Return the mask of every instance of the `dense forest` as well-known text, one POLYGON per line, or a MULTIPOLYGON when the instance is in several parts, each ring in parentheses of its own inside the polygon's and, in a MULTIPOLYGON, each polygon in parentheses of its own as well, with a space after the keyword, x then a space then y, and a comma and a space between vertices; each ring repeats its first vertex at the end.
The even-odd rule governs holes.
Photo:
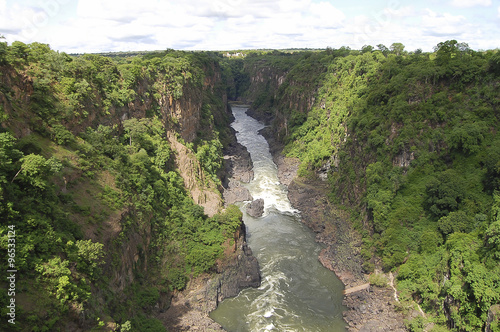
POLYGON ((253 108, 263 117, 271 120, 276 138, 283 142, 285 155, 300 159, 299 175, 306 177, 325 175, 330 185, 330 201, 350 214, 353 226, 363 235, 362 253, 366 274, 379 270, 397 273, 397 287, 404 311, 419 304, 425 313, 406 323, 410 331, 420 331, 429 326, 435 331, 452 329, 458 331, 500 331, 498 315, 500 298, 500 139, 497 133, 500 119, 500 53, 496 51, 472 51, 467 44, 451 40, 437 44, 433 53, 405 52, 403 44, 366 46, 360 51, 344 48, 299 54, 271 53, 259 56, 251 56, 241 62, 240 79, 246 97, 254 100, 253 108), (251 77, 269 76, 265 84, 253 84, 251 77))
MULTIPOLYGON (((234 244, 234 238, 241 226, 241 212, 234 205, 209 217, 201 206, 195 203, 188 189, 198 188, 219 197, 219 174, 222 164, 222 146, 228 138, 228 121, 224 99, 225 87, 221 80, 218 58, 210 54, 169 51, 128 58, 113 59, 96 55, 71 56, 51 50, 46 44, 14 42, 11 46, 0 42, 0 201, 2 257, 7 257, 7 249, 12 260, 1 259, 1 270, 18 270, 15 284, 16 324, 8 324, 6 319, 1 319, 2 329, 30 331, 72 330, 76 323, 85 328, 127 331, 165 331, 161 322, 149 316, 153 307, 174 290, 184 288, 189 278, 214 269, 224 249, 234 244), (194 174, 193 185, 188 188, 174 159, 181 153, 185 153, 194 174), (190 102, 195 104, 193 114, 177 114, 179 107, 189 108, 190 102), (193 128, 187 123, 190 119, 198 121, 193 128)), ((2 317, 8 317, 10 296, 4 291, 0 296, 2 317)))
MULTIPOLYGON (((158 303, 168 302, 169 293, 184 288, 191 277, 216 271, 227 247, 233 246, 241 226, 241 212, 234 205, 222 210, 220 190, 223 165, 222 151, 229 143, 230 137, 226 98, 252 102, 252 109, 271 122, 277 139, 284 144, 285 155, 300 159, 299 175, 306 178, 322 175, 330 185, 330 202, 350 215, 350 222, 363 238, 364 272, 393 271, 403 311, 418 304, 426 314, 405 322, 411 332, 431 326, 433 331, 500 331, 500 139, 497 133, 500 119, 500 51, 473 51, 465 44, 453 40, 439 43, 431 53, 406 51, 401 43, 352 50, 347 47, 317 51, 248 51, 245 57, 225 58, 214 52, 147 52, 136 55, 107 56, 91 54, 69 56, 39 43, 0 43, 0 246, 6 258, 11 252, 14 260, 2 259, 1 270, 16 269, 16 326, 20 331, 46 331, 71 329, 75 324, 89 329, 164 331, 162 323, 150 315, 158 303), (201 197, 212 197, 218 207, 209 213, 201 197)), ((0 296, 2 317, 7 317, 9 297, 5 291, 0 296)))

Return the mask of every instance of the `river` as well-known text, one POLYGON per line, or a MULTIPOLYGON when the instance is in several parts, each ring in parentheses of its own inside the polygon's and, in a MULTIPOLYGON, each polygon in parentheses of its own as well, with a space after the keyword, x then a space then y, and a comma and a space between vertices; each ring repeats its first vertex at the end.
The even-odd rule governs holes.
POLYGON ((287 197, 287 188, 278 181, 277 168, 272 159, 267 141, 257 132, 265 126, 244 113, 247 107, 233 105, 232 109, 235 120, 231 125, 237 132, 237 141, 248 149, 254 166, 254 179, 247 186, 254 199, 263 198, 265 203, 264 215, 259 218, 253 218, 246 214, 242 203, 243 219, 247 227, 247 236, 248 244, 259 261, 262 277, 262 287, 245 289, 236 297, 225 300, 209 315, 229 332, 258 331, 302 331, 306 332, 323 331, 334 332, 346 331, 342 315, 343 284, 335 275, 320 264, 317 257, 322 246, 314 241, 314 234, 300 222, 300 212, 292 207, 287 197))

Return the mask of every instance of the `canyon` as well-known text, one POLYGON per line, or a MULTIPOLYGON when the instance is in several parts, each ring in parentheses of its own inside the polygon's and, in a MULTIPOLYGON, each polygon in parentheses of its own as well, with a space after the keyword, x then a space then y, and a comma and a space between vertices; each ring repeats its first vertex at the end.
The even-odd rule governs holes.
MULTIPOLYGON (((319 263, 336 274, 346 288, 343 318, 349 331, 498 330, 498 195, 500 151, 498 147, 498 52, 455 49, 451 40, 433 53, 392 54, 374 50, 367 52, 345 49, 305 52, 255 51, 244 58, 224 59, 215 52, 154 52, 136 57, 88 55, 72 56, 50 50, 49 45, 15 43, 0 54, 1 192, 2 231, 15 224, 19 231, 19 267, 27 277, 19 281, 18 305, 27 315, 19 317, 25 331, 36 325, 47 330, 214 330, 223 329, 208 316, 224 299, 233 298, 247 287, 261 287, 261 267, 249 245, 242 212, 232 204, 255 201, 247 187, 254 178, 252 161, 246 148, 237 142, 229 101, 251 105, 247 113, 266 126, 260 133, 266 137, 282 185, 286 186, 288 199, 323 250, 317 252, 319 263)), ((266 201, 256 200, 256 218, 268 209, 266 201)))

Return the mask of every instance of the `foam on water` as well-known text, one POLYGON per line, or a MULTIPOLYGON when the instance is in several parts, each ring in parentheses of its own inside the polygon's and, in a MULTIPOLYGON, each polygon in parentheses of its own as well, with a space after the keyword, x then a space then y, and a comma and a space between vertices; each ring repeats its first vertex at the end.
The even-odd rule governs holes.
POLYGON ((299 222, 300 212, 292 207, 287 195, 287 188, 280 183, 277 174, 277 168, 273 161, 267 142, 258 132, 265 126, 245 115, 245 108, 232 107, 235 120, 232 125, 237 132, 237 141, 248 149, 254 165, 254 178, 249 184, 245 184, 254 199, 262 198, 264 202, 264 215, 258 219, 245 214, 244 203, 242 207, 244 221, 247 226, 247 240, 260 264, 262 280, 261 286, 256 289, 245 289, 237 297, 224 300, 210 315, 228 331, 234 332, 261 331, 331 331, 336 332, 345 331, 342 319, 342 285, 335 275, 321 266, 316 258, 321 248, 314 240, 314 235, 299 222))
POLYGON ((243 119, 248 117, 244 112, 245 109, 234 108, 233 114, 236 121, 232 123, 232 127, 236 130, 238 142, 247 147, 252 159, 254 166, 254 178, 252 182, 246 186, 250 191, 254 199, 262 198, 264 201, 264 215, 268 214, 270 209, 273 208, 281 212, 292 214, 296 214, 300 212, 293 208, 288 200, 286 187, 281 184, 277 176, 277 168, 273 161, 267 142, 264 137, 257 133, 266 126, 256 121, 244 121, 243 119))

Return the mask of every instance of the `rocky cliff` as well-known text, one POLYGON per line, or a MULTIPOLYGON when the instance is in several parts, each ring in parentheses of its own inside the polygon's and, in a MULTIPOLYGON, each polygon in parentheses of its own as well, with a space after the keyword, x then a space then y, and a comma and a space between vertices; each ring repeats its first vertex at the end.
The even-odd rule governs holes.
MULTIPOLYGON (((2 193, 9 199, 19 196, 18 202, 27 199, 31 192, 42 203, 29 208, 37 219, 44 215, 55 219, 39 227, 37 232, 54 231, 68 243, 65 248, 54 247, 40 250, 37 243, 31 253, 40 260, 25 266, 26 284, 39 277, 38 291, 30 286, 18 300, 19 309, 30 313, 33 321, 49 329, 89 330, 97 325, 107 331, 131 326, 138 330, 158 324, 172 326, 181 314, 174 309, 165 313, 173 299, 173 309, 183 294, 192 292, 198 280, 212 280, 204 294, 202 315, 208 321, 208 314, 223 298, 236 295, 241 288, 260 284, 258 263, 245 244, 244 226, 236 214, 224 215, 221 189, 224 172, 220 141, 231 141, 226 93, 218 61, 202 54, 193 56, 182 53, 153 55, 148 59, 129 59, 121 64, 110 59, 94 55, 72 58, 37 44, 26 46, 26 52, 31 55, 32 49, 40 47, 39 58, 11 58, 1 64, 0 87, 0 135, 17 145, 2 146, 12 157, 12 168, 1 167, 1 176, 13 181, 2 183, 2 193), (53 162, 61 171, 42 168, 45 173, 24 173, 23 155, 53 162), (46 308, 32 308, 31 303, 42 294, 46 295, 46 308), (51 264, 56 264, 61 272, 38 274, 51 264), (45 176, 38 190, 31 185, 38 174, 45 176), (62 272, 71 283, 56 286, 62 272), (48 309, 54 317, 50 322, 43 321, 48 309), (95 250, 94 256, 85 256, 81 250, 95 250), (71 293, 70 287, 76 287, 82 295, 71 293), (61 293, 69 294, 59 303, 61 293), (62 68, 54 65, 60 59, 62 68), (19 189, 27 191, 24 197, 19 189)), ((22 205, 13 204, 1 226, 6 227, 5 220, 9 219, 35 239, 38 235, 31 232, 22 205)), ((196 320, 186 325, 195 326, 196 320)))
MULTIPOLYGON (((281 84, 277 87, 272 75, 268 76, 271 83, 265 81, 262 74, 271 69, 249 70, 254 91, 261 91, 260 95, 256 94, 256 100, 264 98, 268 103, 253 103, 248 113, 256 118, 271 124, 261 132, 268 141, 275 162, 278 167, 278 175, 280 182, 288 186, 288 196, 293 206, 301 211, 302 220, 316 235, 316 241, 324 244, 325 248, 320 252, 318 259, 325 267, 335 273, 347 288, 359 286, 368 282, 368 277, 363 268, 363 259, 360 253, 362 237, 349 221, 349 215, 336 207, 329 199, 329 186, 326 180, 330 165, 323 173, 320 169, 304 178, 298 175, 300 160, 296 158, 289 158, 284 155, 285 142, 291 138, 292 128, 302 124, 317 101, 318 90, 326 70, 325 64, 314 60, 310 55, 306 55, 285 73, 281 79, 281 84), (268 86, 276 86, 275 94, 269 99, 265 92, 268 86)), ((345 296, 343 303, 349 308, 343 315, 348 327, 349 331, 367 331, 384 330, 405 331, 403 321, 406 317, 395 311, 399 304, 394 298, 393 292, 383 288, 372 287, 372 289, 358 291, 345 296)))
MULTIPOLYGON (((382 292, 347 296, 346 301, 351 310, 344 315, 352 331, 374 330, 377 317, 386 317, 392 329, 429 329, 486 330, 491 324, 490 314, 498 303, 498 257, 489 234, 497 234, 499 173, 495 167, 500 159, 498 147, 498 73, 499 55, 497 51, 474 52, 464 43, 452 40, 437 44, 434 53, 389 54, 378 51, 363 52, 341 49, 307 54, 286 69, 286 75, 276 94, 265 86, 274 87, 274 80, 250 79, 254 83, 260 82, 262 94, 255 96, 253 113, 273 123, 268 136, 284 144, 283 153, 299 160, 298 178, 290 184, 291 201, 302 205, 311 215, 304 220, 317 234, 317 239, 328 244, 320 256, 324 265, 334 270, 347 285, 361 284, 370 273, 370 283, 389 288, 382 292), (394 296, 389 307, 381 305, 379 311, 372 309, 379 296, 382 302, 392 290, 394 296), (407 313, 406 321, 394 311, 397 306, 407 313), (485 301, 481 294, 486 290, 496 298, 485 301), (359 300, 371 304, 360 311, 359 300), (465 248, 471 255, 454 255, 465 248)), ((278 72, 288 63, 288 55, 282 54, 282 61, 273 58, 272 63, 278 72)), ((269 54, 262 54, 260 61, 272 58, 269 54)))

